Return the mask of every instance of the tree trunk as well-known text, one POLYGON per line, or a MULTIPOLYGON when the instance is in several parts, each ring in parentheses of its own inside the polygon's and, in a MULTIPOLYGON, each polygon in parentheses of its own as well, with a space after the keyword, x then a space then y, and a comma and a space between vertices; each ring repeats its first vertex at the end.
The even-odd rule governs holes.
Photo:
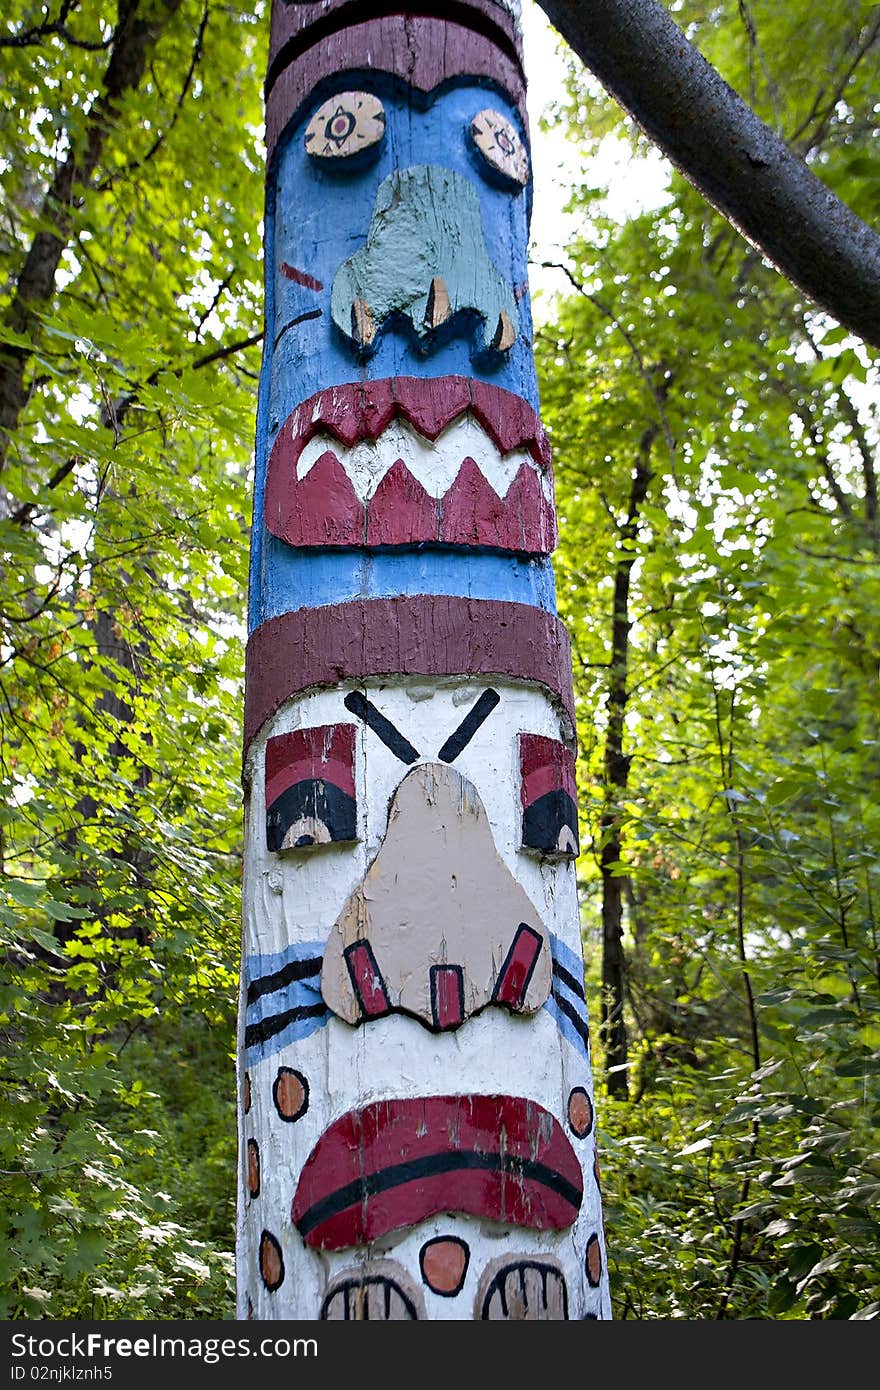
MULTIPOLYGON (((59 262, 70 239, 73 209, 86 190, 100 159, 124 96, 139 86, 152 51, 166 24, 176 12, 183 0, 162 0, 151 6, 147 17, 139 0, 120 0, 118 25, 114 33, 110 59, 102 82, 102 91, 89 112, 84 148, 74 147, 58 165, 41 207, 42 228, 35 236, 15 283, 15 291, 4 316, 4 327, 18 337, 30 339, 37 332, 39 311, 52 299, 59 262)), ((4 467, 11 437, 28 400, 27 368, 33 352, 32 344, 5 345, 0 353, 0 471, 4 467)))
POLYGON ((610 680, 607 703, 608 719, 604 753, 605 805, 601 819, 601 845, 603 960, 602 1028, 606 1055, 606 1078, 609 1094, 624 1099, 628 1096, 628 1041, 625 1017, 626 963, 623 947, 623 897, 627 881, 623 872, 622 803, 627 788, 630 760, 625 750, 625 718, 629 695, 630 586, 640 515, 654 473, 650 465, 651 448, 660 428, 654 424, 645 431, 633 472, 626 520, 619 530, 619 555, 614 580, 610 680))

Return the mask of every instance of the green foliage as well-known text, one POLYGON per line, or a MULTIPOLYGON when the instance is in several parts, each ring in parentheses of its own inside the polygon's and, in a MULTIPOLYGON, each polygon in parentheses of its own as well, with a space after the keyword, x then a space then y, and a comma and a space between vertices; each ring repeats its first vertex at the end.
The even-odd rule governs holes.
MULTIPOLYGON (((559 301, 538 342, 544 416, 554 440, 562 540, 556 563, 561 610, 573 636, 580 717, 583 904, 592 998, 600 987, 600 899, 614 881, 624 896, 629 1097, 597 1097, 612 1288, 618 1318, 872 1318, 880 1311, 878 1083, 878 572, 876 361, 832 324, 818 318, 676 177, 662 206, 618 225, 602 215, 601 189, 576 191, 584 232, 570 252, 577 292, 559 301), (625 776, 608 774, 610 676, 623 679, 625 776), (613 590, 622 566, 629 572, 625 666, 610 672, 613 590)), ((268 25, 264 5, 167 3, 142 80, 122 98, 94 173, 76 195, 53 292, 14 323, 16 288, 35 236, 57 225, 44 197, 68 151, 83 149, 118 17, 115 5, 62 6, 10 0, 0 41, 1 352, 24 355, 27 402, 8 441, 1 483, 0 779, 3 783, 0 1018, 0 1316, 7 1318, 230 1318, 235 1195, 234 1051, 240 872, 239 736, 249 479, 261 321, 262 81, 268 25)), ((675 10, 705 53, 864 218, 876 219, 876 43, 867 42, 872 7, 833 0, 820 11, 762 0, 704 8, 687 0, 675 10)), ((588 163, 601 138, 640 142, 593 85, 574 73, 565 115, 588 163)))
POLYGON ((0 308, 3 342, 24 352, 27 402, 10 437, 3 472, 0 775, 3 784, 0 1024, 0 1157, 4 1196, 0 1219, 0 1317, 231 1317, 235 1198, 235 1016, 239 943, 241 678, 253 423, 261 325, 262 78, 268 29, 261 5, 161 4, 154 48, 138 86, 124 94, 93 176, 78 193, 52 296, 37 303, 25 334, 9 325, 25 257, 53 210, 42 206, 58 162, 89 139, 90 115, 114 41, 115 5, 67 6, 61 33, 44 29, 60 9, 19 0, 4 11, 5 33, 29 42, 0 44, 0 167, 4 208, 0 236, 6 274, 0 308))
MULTIPOLYGON (((584 186, 572 200, 584 230, 568 251, 575 292, 557 300, 538 342, 543 414, 553 438, 562 539, 557 564, 561 607, 573 635, 580 714, 584 927, 594 991, 600 989, 600 901, 624 886, 628 1097, 599 1099, 607 1230, 616 1316, 644 1318, 873 1318, 880 1313, 877 1122, 880 1117, 880 963, 878 959, 878 659, 880 548, 875 467, 878 449, 877 360, 836 326, 815 314, 675 175, 662 205, 618 225, 603 216, 601 190, 584 186), (624 679, 623 773, 608 775, 614 677, 624 679), (613 585, 628 566, 627 641, 612 663, 613 585), (609 833, 620 843, 616 862, 600 868, 609 833), (634 478, 651 475, 634 508, 634 478)), ((700 48, 859 213, 876 215, 876 176, 862 167, 876 137, 877 15, 832 2, 818 16, 756 0, 748 5, 676 7, 700 48)), ((574 71, 564 116, 588 153, 603 139, 632 137, 616 110, 574 71)))

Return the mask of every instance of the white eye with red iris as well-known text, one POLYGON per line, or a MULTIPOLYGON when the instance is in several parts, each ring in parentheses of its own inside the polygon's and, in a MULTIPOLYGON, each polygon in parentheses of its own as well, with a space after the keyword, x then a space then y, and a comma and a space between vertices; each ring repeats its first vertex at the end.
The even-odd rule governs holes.
POLYGON ((471 134, 475 147, 489 168, 504 181, 522 188, 528 183, 530 175, 529 157, 524 143, 512 123, 498 111, 488 108, 479 112, 471 121, 471 134))
POLYGON ((318 160, 346 159, 379 145, 384 134, 386 121, 383 105, 377 97, 367 92, 345 92, 330 98, 314 114, 305 131, 304 142, 307 153, 318 160))

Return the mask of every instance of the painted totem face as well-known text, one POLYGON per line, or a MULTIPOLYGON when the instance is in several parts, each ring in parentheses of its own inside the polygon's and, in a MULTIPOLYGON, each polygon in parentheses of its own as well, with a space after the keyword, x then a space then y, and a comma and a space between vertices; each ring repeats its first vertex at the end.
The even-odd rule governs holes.
POLYGON ((265 1234, 249 1278, 254 1309, 290 1279, 328 1318, 345 1317, 345 1297, 381 1301, 401 1317, 501 1317, 508 1300, 539 1299, 543 1317, 597 1315, 601 1253, 588 1049, 573 862, 577 850, 573 766, 552 702, 535 688, 459 680, 435 685, 398 679, 313 693, 284 707, 252 749, 247 920, 263 929, 246 961, 245 1062, 251 1111, 263 1112, 247 1151, 251 1214, 265 1234), (597 1290, 580 1308, 573 1305, 588 1253, 597 1290), (514 1255, 497 1259, 499 1240, 508 1247, 515 1232, 514 1255))
POLYGON ((505 97, 466 82, 414 107, 409 89, 385 75, 372 91, 345 89, 309 103, 277 157, 276 191, 268 211, 267 257, 273 267, 267 293, 267 334, 271 335, 259 429, 255 514, 264 520, 252 546, 251 622, 266 621, 294 606, 405 592, 456 592, 544 604, 553 602, 549 556, 557 538, 550 450, 539 418, 526 281, 529 161, 519 115, 505 97), (438 162, 440 130, 454 131, 438 162))
MULTIPOLYGON (((388 71, 334 79, 327 54, 311 98, 301 106, 274 154, 267 219, 267 343, 258 426, 246 719, 247 816, 241 1025, 242 1081, 239 1228, 239 1313, 260 1318, 391 1319, 558 1319, 608 1316, 575 870, 577 827, 569 653, 556 618, 551 556, 556 534, 550 449, 539 419, 525 273, 531 168, 519 109, 496 87, 455 70, 411 87, 388 71)), ((432 18, 419 19, 412 52, 428 53, 432 18)), ((391 32, 378 17, 364 26, 379 50, 391 32)), ((515 15, 517 5, 474 0, 477 7, 515 15)))

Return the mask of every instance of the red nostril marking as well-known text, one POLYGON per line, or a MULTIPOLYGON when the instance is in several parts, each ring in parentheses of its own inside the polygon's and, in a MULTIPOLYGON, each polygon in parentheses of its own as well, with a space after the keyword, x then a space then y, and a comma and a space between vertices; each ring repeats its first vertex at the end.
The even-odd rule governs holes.
POLYGON ((532 928, 521 922, 499 974, 491 1002, 513 1009, 521 1007, 543 944, 543 938, 532 928))
POLYGON ((431 1005, 434 1025, 438 1029, 449 1029, 459 1026, 464 1020, 463 981, 463 971, 461 966, 456 965, 436 966, 430 968, 431 1005))
POLYGON ((383 979, 370 944, 366 942, 357 942, 345 949, 343 953, 353 986, 364 1015, 369 1018, 375 1018, 390 1012, 390 1006, 383 979))

